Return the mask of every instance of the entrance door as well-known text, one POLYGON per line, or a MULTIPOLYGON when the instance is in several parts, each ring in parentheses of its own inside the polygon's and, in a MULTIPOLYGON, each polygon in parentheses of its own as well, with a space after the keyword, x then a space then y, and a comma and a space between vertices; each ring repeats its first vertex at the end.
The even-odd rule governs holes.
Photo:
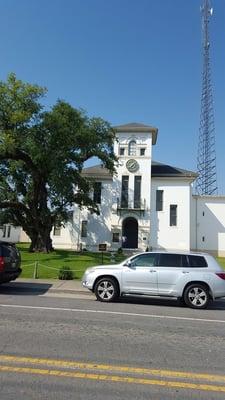
POLYGON ((122 238, 123 236, 122 246, 123 248, 127 248, 131 249, 138 248, 138 223, 136 219, 132 217, 127 217, 129 218, 124 219, 122 229, 122 238))

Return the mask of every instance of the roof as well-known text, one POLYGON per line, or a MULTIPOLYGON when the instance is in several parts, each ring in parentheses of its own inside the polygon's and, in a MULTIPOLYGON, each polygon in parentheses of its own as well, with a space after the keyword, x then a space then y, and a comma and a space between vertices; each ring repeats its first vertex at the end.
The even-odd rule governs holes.
MULTIPOLYGON (((194 179, 197 177, 197 173, 196 173, 192 171, 182 169, 165 164, 160 163, 155 161, 152 161, 151 176, 154 177, 158 177, 165 178, 163 177, 174 178, 190 178, 194 179)), ((111 172, 100 164, 91 167, 85 168, 82 170, 82 174, 84 177, 102 180, 111 179, 112 179, 112 175, 111 172)))
POLYGON ((85 168, 82 171, 82 176, 84 176, 86 178, 104 180, 112 179, 112 173, 106 168, 101 165, 103 164, 99 164, 91 167, 85 168))
POLYGON ((195 172, 171 166, 172 165, 163 164, 156 161, 152 161, 152 174, 151 172, 152 177, 162 178, 166 177, 173 178, 197 178, 198 174, 195 172))
POLYGON ((139 123, 137 123, 133 122, 135 123, 130 123, 113 127, 116 132, 133 132, 131 133, 151 132, 152 134, 152 144, 156 144, 158 131, 158 128, 152 126, 146 125, 139 123))

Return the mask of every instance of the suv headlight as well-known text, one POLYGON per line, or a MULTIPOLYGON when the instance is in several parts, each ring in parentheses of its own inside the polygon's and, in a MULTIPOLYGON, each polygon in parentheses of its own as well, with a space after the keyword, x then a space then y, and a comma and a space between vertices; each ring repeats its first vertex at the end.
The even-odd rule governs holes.
POLYGON ((89 275, 89 274, 94 272, 95 270, 95 268, 89 268, 85 271, 85 275, 89 275))

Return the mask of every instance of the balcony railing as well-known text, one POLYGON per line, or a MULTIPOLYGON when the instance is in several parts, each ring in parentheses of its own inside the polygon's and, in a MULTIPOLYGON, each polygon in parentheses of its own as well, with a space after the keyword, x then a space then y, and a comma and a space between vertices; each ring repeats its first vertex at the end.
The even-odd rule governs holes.
POLYGON ((133 200, 121 199, 117 198, 117 212, 128 211, 138 211, 142 213, 146 210, 146 200, 136 200, 138 199, 133 200))

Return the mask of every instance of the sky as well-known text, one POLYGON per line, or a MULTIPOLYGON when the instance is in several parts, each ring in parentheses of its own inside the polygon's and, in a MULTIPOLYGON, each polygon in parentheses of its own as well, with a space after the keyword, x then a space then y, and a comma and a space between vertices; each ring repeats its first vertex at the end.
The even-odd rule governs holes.
MULTIPOLYGON (((47 107, 51 107, 59 98, 68 101, 72 106, 86 110, 89 116, 99 116, 115 125, 137 122, 157 127, 159 131, 157 144, 153 147, 153 156, 154 160, 190 170, 197 171, 197 152, 200 117, 200 108, 202 73, 202 54, 200 6, 203 0, 18 0, 0 0, 0 80, 5 80, 10 72, 16 73, 17 78, 30 83, 36 83, 47 88, 48 92, 44 102, 47 107)), ((215 115, 217 168, 218 194, 225 194, 225 64, 225 0, 211 0, 214 11, 210 24, 211 47, 210 51, 215 115)))

